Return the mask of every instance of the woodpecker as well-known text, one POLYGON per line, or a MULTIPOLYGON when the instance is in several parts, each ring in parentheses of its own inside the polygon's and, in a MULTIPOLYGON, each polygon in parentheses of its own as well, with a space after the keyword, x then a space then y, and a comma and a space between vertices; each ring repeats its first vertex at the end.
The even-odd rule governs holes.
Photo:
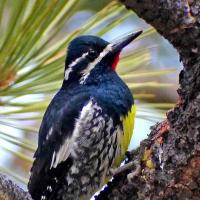
POLYGON ((98 37, 89 35, 85 36, 80 36, 72 40, 68 47, 65 63, 65 70, 63 84, 49 105, 44 115, 39 131, 38 147, 34 155, 34 161, 30 173, 30 179, 28 185, 29 192, 34 200, 67 200, 90 199, 95 192, 101 188, 112 175, 112 171, 118 167, 124 158, 133 132, 135 110, 134 99, 131 92, 127 86, 115 72, 121 50, 143 32, 139 31, 126 36, 114 43, 110 43, 98 37))

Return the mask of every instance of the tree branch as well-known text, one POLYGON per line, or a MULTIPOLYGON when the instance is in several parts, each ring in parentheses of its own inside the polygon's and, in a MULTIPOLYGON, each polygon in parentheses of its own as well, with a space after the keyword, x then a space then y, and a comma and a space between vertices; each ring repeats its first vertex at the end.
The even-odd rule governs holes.
POLYGON ((151 132, 147 139, 142 142, 139 148, 131 153, 130 158, 131 161, 137 161, 138 165, 130 171, 124 172, 114 179, 102 193, 96 199, 142 199, 140 200, 149 199, 178 199, 182 200, 187 199, 200 199, 200 0, 122 0, 122 3, 129 9, 131 9, 148 22, 176 48, 179 54, 184 67, 180 74, 179 79, 180 86, 178 90, 179 99, 174 109, 170 110, 167 114, 167 120, 152 127, 151 132), (137 174, 135 169, 141 169, 137 174))
POLYGON ((32 199, 28 193, 24 191, 15 184, 4 175, 0 174, 0 200, 32 200, 32 199))

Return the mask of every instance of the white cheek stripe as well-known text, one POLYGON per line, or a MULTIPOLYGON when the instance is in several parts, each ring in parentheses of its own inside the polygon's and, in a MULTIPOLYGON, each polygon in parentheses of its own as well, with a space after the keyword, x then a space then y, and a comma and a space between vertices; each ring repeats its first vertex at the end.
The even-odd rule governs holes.
POLYGON ((81 72, 83 76, 82 76, 80 80, 80 84, 84 84, 86 79, 87 79, 90 74, 91 70, 94 69, 95 66, 109 53, 112 49, 112 44, 108 44, 95 60, 93 62, 89 63, 89 65, 81 72))
POLYGON ((70 64, 69 65, 67 69, 65 71, 65 80, 68 80, 69 76, 69 75, 72 71, 72 67, 74 66, 82 60, 86 58, 85 57, 90 53, 87 52, 85 53, 83 53, 81 57, 78 58, 70 64))

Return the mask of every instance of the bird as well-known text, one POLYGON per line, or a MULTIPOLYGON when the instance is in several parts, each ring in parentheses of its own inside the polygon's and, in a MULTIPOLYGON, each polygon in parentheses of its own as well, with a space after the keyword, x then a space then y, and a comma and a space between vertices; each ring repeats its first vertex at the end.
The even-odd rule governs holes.
POLYGON ((34 200, 84 200, 89 199, 112 177, 113 171, 117 169, 123 160, 132 136, 136 109, 132 93, 128 87, 116 72, 116 68, 119 61, 119 57, 122 50, 125 47, 142 33, 142 30, 129 34, 114 42, 108 42, 99 37, 91 35, 84 35, 74 38, 68 45, 65 62, 64 73, 64 79, 61 88, 55 95, 47 108, 39 129, 38 143, 38 147, 34 155, 34 161, 30 173, 30 177, 28 185, 29 192, 34 200))

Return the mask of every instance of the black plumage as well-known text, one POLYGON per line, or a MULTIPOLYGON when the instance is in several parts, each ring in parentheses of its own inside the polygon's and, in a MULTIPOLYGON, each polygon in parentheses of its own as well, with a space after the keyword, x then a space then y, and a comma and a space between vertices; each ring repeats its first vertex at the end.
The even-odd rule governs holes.
POLYGON ((92 65, 109 44, 109 43, 95 36, 83 36, 73 40, 69 46, 65 66, 65 79, 61 88, 51 102, 46 111, 39 131, 38 148, 34 156, 35 157, 28 186, 29 191, 34 200, 47 199, 80 199, 89 198, 102 184, 102 176, 105 176, 112 165, 117 154, 118 148, 118 136, 123 130, 121 116, 126 116, 134 103, 132 95, 130 91, 111 66, 114 61, 116 56, 120 53, 121 49, 115 52, 110 50, 101 58, 99 62, 92 65), (80 81, 85 74, 81 72, 85 71, 89 73, 83 81, 80 81), (103 163, 107 159, 109 163, 103 163))

